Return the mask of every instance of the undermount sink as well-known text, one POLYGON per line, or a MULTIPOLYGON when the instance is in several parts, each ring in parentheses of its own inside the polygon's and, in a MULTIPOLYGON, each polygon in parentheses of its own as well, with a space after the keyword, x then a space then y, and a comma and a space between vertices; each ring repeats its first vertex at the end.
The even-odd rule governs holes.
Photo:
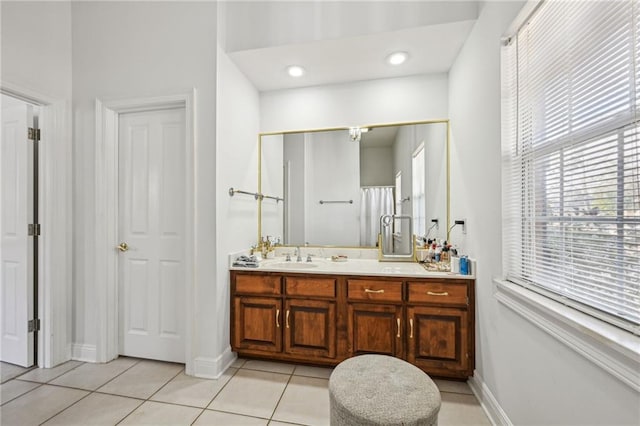
POLYGON ((273 263, 265 264, 265 267, 275 268, 282 269, 310 269, 315 268, 319 265, 313 263, 293 262, 279 262, 273 263))

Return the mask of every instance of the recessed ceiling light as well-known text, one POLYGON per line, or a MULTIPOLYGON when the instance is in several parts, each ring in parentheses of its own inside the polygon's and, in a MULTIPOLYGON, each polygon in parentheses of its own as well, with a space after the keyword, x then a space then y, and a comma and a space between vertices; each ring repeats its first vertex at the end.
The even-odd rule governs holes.
POLYGON ((287 67, 287 71, 290 76, 295 77, 299 77, 303 75, 304 75, 305 71, 303 67, 295 65, 292 65, 287 67))
POLYGON ((408 52, 394 52, 387 57, 387 62, 392 65, 399 65, 403 63, 407 60, 408 56, 408 52))

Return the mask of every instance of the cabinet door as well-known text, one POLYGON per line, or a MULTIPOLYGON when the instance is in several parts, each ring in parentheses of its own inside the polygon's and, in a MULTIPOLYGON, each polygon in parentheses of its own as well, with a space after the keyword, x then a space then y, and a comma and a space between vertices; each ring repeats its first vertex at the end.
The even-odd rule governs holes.
POLYGON ((233 336, 234 350, 240 349, 257 350, 269 352, 281 352, 282 348, 282 304, 281 299, 277 298, 259 297, 234 297, 233 336))
POLYGON ((403 357, 403 339, 405 324, 403 324, 402 306, 394 305, 370 304, 348 304, 348 328, 349 350, 351 356, 370 353, 381 354, 399 357, 403 357))
POLYGON ((287 299, 285 303, 284 335, 285 341, 285 353, 328 358, 336 358, 336 309, 335 302, 327 301, 287 299))
POLYGON ((407 337, 407 361, 419 367, 429 370, 431 374, 449 375, 468 371, 469 367, 468 326, 468 314, 466 310, 453 308, 421 307, 409 306, 407 310, 407 318, 409 327, 407 337))

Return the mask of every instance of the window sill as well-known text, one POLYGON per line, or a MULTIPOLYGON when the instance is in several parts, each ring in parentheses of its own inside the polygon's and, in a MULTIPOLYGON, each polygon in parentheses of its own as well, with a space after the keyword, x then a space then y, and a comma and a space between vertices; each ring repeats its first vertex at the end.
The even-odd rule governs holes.
POLYGON ((627 331, 618 328, 518 285, 504 280, 494 279, 495 287, 495 296, 497 300, 606 371, 636 391, 640 393, 640 338, 627 331))

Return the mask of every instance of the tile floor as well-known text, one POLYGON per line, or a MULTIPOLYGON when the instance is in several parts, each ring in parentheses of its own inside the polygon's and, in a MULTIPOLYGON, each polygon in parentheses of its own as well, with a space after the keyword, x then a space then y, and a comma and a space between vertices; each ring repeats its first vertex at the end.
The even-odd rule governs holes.
MULTIPOLYGON (((307 425, 329 425, 328 379, 332 369, 262 361, 238 359, 218 380, 199 379, 184 375, 184 365, 123 357, 106 364, 94 364, 71 361, 51 369, 25 369, 4 363, 0 364, 1 379, 0 390, 0 424, 4 426, 17 425, 181 425, 270 425, 276 426, 307 425)), ((489 421, 466 383, 435 380, 442 394, 442 405, 439 417, 439 425, 489 425, 489 421)))

